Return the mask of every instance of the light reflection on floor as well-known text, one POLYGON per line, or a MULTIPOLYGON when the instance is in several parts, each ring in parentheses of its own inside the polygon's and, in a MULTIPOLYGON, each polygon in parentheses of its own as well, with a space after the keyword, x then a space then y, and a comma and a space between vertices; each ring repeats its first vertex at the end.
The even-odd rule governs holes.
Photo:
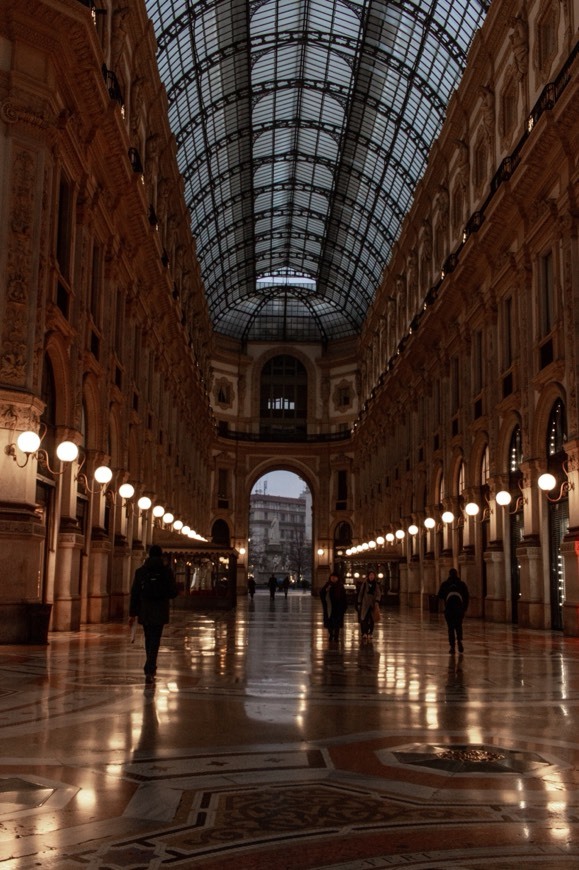
POLYGON ((368 867, 463 868, 579 867, 579 794, 577 716, 579 701, 579 641, 556 634, 466 621, 465 656, 449 657, 442 616, 404 610, 386 610, 372 645, 360 646, 354 611, 348 613, 342 642, 330 645, 323 629, 318 601, 296 591, 271 605, 268 594, 258 593, 252 602, 241 600, 235 614, 176 612, 164 636, 156 687, 144 687, 142 636, 131 646, 126 625, 89 626, 78 633, 52 634, 48 648, 0 647, 0 865, 12 868, 124 868, 201 867, 207 870, 315 870, 361 870, 368 867))

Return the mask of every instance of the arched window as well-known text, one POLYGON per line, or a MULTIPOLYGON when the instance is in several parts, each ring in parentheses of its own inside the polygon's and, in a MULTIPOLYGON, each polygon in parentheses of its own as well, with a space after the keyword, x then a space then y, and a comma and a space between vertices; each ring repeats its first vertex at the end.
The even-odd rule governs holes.
POLYGON ((561 400, 557 400, 552 408, 547 429, 547 457, 552 457, 564 455, 564 445, 567 439, 565 406, 561 400))
POLYGON ((517 489, 522 476, 519 466, 523 459, 522 448, 522 440, 521 429, 518 424, 513 430, 510 440, 508 458, 509 490, 517 489))
POLYGON ((226 521, 221 519, 216 519, 212 526, 212 543, 217 544, 230 545, 230 536, 229 527, 226 521))
POLYGON ((269 360, 263 368, 261 376, 260 401, 260 434, 274 438, 279 435, 284 438, 307 434, 307 374, 304 366, 298 359, 289 355, 280 355, 269 360))

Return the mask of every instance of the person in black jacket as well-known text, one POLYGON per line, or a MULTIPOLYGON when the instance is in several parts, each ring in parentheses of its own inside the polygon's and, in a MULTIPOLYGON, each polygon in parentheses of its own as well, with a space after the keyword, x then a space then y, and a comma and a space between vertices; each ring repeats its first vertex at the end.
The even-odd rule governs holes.
POLYGON ((144 668, 146 684, 153 684, 157 668, 157 658, 164 626, 169 620, 169 601, 177 596, 177 587, 173 571, 164 563, 162 548, 153 544, 149 549, 149 554, 143 565, 136 570, 130 593, 129 618, 129 625, 133 625, 135 618, 143 626, 146 658, 144 668))
POLYGON ((337 574, 333 572, 326 583, 319 592, 323 610, 323 619, 324 625, 328 632, 330 641, 338 641, 341 629, 344 622, 344 615, 347 608, 347 597, 344 584, 337 574))
POLYGON ((449 653, 454 654, 456 641, 460 653, 464 652, 463 641, 463 631, 462 626, 463 618, 469 604, 469 592, 466 583, 461 580, 456 569, 451 567, 448 577, 441 585, 438 592, 438 598, 442 599, 445 605, 444 614, 448 629, 449 653))

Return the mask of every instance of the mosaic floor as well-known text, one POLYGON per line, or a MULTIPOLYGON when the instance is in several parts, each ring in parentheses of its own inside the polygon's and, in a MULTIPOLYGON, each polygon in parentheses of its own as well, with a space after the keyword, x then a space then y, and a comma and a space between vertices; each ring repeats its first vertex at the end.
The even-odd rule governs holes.
POLYGON ((268 594, 258 593, 252 603, 241 599, 236 614, 175 613, 163 639, 156 686, 144 686, 142 636, 132 645, 125 625, 90 626, 76 634, 51 634, 48 647, 0 647, 0 866, 20 870, 199 868, 206 870, 362 870, 369 867, 442 870, 579 867, 579 641, 555 634, 466 621, 464 656, 449 657, 442 615, 386 610, 372 645, 361 646, 352 609, 340 644, 328 644, 318 602, 307 595, 293 592, 271 605, 268 594))

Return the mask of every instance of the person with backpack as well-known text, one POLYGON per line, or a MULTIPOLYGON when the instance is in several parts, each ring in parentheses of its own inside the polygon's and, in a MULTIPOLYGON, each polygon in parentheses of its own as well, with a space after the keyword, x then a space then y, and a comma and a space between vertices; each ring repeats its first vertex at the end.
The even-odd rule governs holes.
POLYGON ((155 544, 150 546, 147 560, 135 572, 130 594, 129 615, 129 626, 133 625, 136 619, 143 626, 146 658, 144 669, 146 685, 154 683, 157 666, 157 658, 164 626, 169 622, 169 600, 177 597, 178 591, 173 571, 164 561, 162 548, 155 544))
POLYGON ((469 604, 469 592, 466 583, 461 580, 456 569, 451 567, 448 577, 440 586, 437 597, 445 602, 444 614, 448 629, 449 653, 454 655, 456 642, 459 653, 463 653, 463 631, 462 626, 463 618, 469 604))

